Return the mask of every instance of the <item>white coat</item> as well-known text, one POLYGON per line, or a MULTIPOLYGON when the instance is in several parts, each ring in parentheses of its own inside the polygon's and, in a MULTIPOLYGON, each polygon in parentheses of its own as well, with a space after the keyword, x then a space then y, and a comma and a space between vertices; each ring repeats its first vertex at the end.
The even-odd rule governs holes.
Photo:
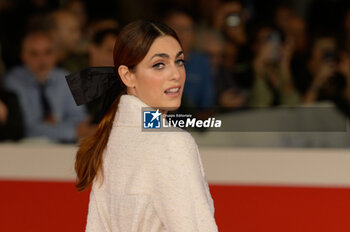
POLYGON ((142 107, 150 107, 133 95, 122 95, 119 104, 113 126, 103 158, 104 181, 102 186, 99 178, 95 178, 91 189, 86 229, 87 232, 200 232, 214 232, 218 231, 214 216, 214 205, 205 176, 204 171, 196 142, 189 133, 179 128, 176 132, 164 132, 159 131, 153 132, 142 131, 142 107))

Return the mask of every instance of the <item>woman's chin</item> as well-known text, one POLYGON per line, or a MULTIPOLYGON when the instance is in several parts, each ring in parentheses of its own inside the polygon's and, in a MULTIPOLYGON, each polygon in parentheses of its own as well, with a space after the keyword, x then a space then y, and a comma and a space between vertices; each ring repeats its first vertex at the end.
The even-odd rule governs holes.
POLYGON ((165 107, 162 107, 163 110, 168 111, 174 111, 178 109, 181 105, 181 101, 180 101, 176 103, 174 103, 166 104, 165 107))

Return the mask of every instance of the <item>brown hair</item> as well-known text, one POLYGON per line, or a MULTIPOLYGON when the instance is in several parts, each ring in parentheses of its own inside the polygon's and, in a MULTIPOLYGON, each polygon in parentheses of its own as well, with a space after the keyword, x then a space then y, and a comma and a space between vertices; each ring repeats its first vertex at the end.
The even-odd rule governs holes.
MULTIPOLYGON (((118 107, 119 100, 122 94, 126 94, 126 87, 121 80, 118 74, 117 75, 122 87, 120 92, 99 124, 95 134, 82 140, 80 144, 79 149, 76 155, 75 170, 77 174, 77 180, 76 187, 78 191, 82 191, 89 187, 99 172, 103 180, 103 152, 106 147, 118 107)), ((176 39, 181 44, 174 30, 163 24, 155 22, 139 20, 128 24, 121 31, 116 41, 114 49, 114 66, 117 72, 120 65, 124 65, 133 71, 137 64, 141 62, 148 52, 156 38, 167 35, 176 39)))

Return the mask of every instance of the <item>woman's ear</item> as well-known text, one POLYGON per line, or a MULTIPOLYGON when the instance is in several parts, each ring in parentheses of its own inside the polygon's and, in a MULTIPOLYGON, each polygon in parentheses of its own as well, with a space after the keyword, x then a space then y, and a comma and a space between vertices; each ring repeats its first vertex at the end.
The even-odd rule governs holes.
POLYGON ((135 79, 134 74, 130 71, 128 67, 124 65, 120 65, 118 69, 118 73, 120 77, 123 82, 127 87, 131 88, 135 87, 135 79))

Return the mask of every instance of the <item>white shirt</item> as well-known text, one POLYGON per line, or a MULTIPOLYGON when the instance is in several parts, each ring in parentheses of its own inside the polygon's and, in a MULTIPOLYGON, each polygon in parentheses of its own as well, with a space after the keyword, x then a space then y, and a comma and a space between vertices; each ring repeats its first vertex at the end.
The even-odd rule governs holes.
POLYGON ((197 145, 189 133, 179 128, 176 132, 157 131, 153 132, 142 131, 142 107, 150 107, 136 97, 131 95, 122 95, 119 104, 113 126, 103 158, 103 165, 104 181, 101 186, 100 178, 95 178, 91 189, 86 229, 87 232, 160 232, 165 231, 170 232, 214 232, 218 231, 214 216, 214 207, 205 175, 197 145))

